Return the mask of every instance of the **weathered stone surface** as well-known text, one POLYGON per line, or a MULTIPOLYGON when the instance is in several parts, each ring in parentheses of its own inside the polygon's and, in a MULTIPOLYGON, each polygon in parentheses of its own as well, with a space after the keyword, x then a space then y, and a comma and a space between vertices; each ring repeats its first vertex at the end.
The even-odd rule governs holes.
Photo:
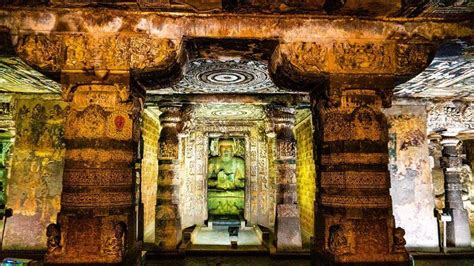
POLYGON ((302 243, 300 222, 299 215, 298 204, 279 204, 277 207, 276 235, 277 239, 277 247, 278 251, 286 251, 297 250, 302 248, 302 243))
MULTIPOLYGON (((141 13, 134 10, 103 9, 85 8, 80 10, 56 8, 47 10, 15 9, 0 9, 0 24, 10 30, 17 52, 31 64, 48 71, 57 72, 61 69, 82 68, 99 71, 105 69, 126 70, 130 68, 143 72, 158 70, 164 71, 171 65, 181 65, 183 56, 182 37, 191 38, 240 38, 279 39, 281 44, 278 52, 296 67, 303 64, 302 60, 306 62, 310 68, 321 67, 325 59, 329 63, 321 68, 346 74, 348 68, 358 67, 358 73, 368 73, 373 69, 377 73, 386 73, 395 70, 402 72, 411 70, 412 66, 418 69, 430 58, 424 50, 431 49, 426 42, 434 39, 467 37, 472 35, 472 30, 467 22, 421 21, 410 19, 369 20, 349 18, 337 19, 312 16, 285 15, 281 16, 269 15, 258 16, 251 14, 205 16, 200 14, 189 14, 185 16, 177 16, 156 12, 141 13), (284 51, 290 49, 303 50, 302 57, 297 59, 284 51), (411 64, 401 59, 408 55, 419 64, 411 64), (405 38, 414 38, 406 42, 405 38), (338 57, 331 51, 337 51, 338 57)), ((274 68, 281 62, 275 58, 274 68)))
POLYGON ((375 89, 353 89, 349 87, 342 90, 342 99, 332 99, 341 104, 337 107, 331 104, 331 100, 326 98, 314 99, 313 110, 313 121, 316 126, 315 142, 318 150, 317 158, 318 168, 318 190, 315 232, 325 232, 315 235, 315 253, 323 259, 338 263, 361 262, 402 262, 408 260, 408 255, 402 244, 394 243, 395 227, 391 209, 392 203, 388 190, 390 186, 389 180, 387 147, 388 137, 388 128, 386 118, 381 111, 382 105, 382 99, 375 89))
POLYGON ((441 133, 442 138, 440 143, 443 147, 441 161, 441 166, 443 169, 445 180, 444 184, 445 190, 445 207, 443 210, 444 213, 448 214, 452 217, 452 221, 446 223, 446 242, 448 247, 465 248, 471 248, 468 211, 464 208, 462 200, 462 188, 460 175, 461 167, 461 158, 462 149, 458 138, 453 134, 449 132, 441 133))
POLYGON ((155 243, 155 214, 156 216, 155 208, 157 195, 158 161, 158 143, 160 126, 157 114, 151 110, 145 110, 143 117, 142 133, 143 147, 143 157, 141 161, 141 184, 142 200, 144 208, 144 241, 148 243, 155 243))
POLYGON ((155 218, 156 220, 155 243, 162 248, 167 249, 175 249, 181 240, 181 220, 178 205, 180 201, 179 186, 178 182, 179 178, 179 134, 183 126, 182 115, 182 106, 173 104, 161 106, 159 120, 161 127, 160 135, 158 141, 158 172, 156 206, 155 210, 156 214, 155 218))
POLYGON ((432 181, 430 160, 428 152, 427 129, 427 114, 424 105, 397 105, 383 111, 387 115, 389 126, 389 141, 388 145, 389 161, 389 167, 391 179, 391 193, 393 204, 393 212, 397 226, 404 228, 406 232, 406 245, 408 249, 437 251, 439 246, 438 235, 438 227, 436 218, 433 214, 434 198, 434 190, 432 181))
POLYGON ((128 75, 123 75, 120 79, 116 76, 111 79, 92 82, 86 78, 87 74, 63 74, 64 98, 71 102, 65 126, 66 158, 63 180, 63 189, 61 199, 61 211, 58 217, 58 225, 61 232, 61 248, 47 253, 45 260, 49 263, 114 263, 121 262, 126 254, 135 248, 134 172, 131 166, 136 158, 136 148, 139 136, 137 132, 137 117, 140 107, 135 99, 130 95, 128 75))
POLYGON ((277 250, 282 251, 302 248, 301 228, 299 220, 299 213, 296 184, 296 140, 292 130, 295 122, 295 108, 273 105, 267 107, 266 111, 273 126, 273 130, 275 133, 276 157, 275 166, 277 170, 277 177, 276 181, 277 191, 277 222, 276 226, 277 244, 277 250))
POLYGON ((5 229, 3 243, 3 248, 8 250, 17 249, 21 250, 34 249, 44 249, 46 245, 45 229, 48 224, 56 222, 56 216, 59 212, 65 149, 63 140, 64 130, 64 122, 67 111, 67 104, 61 101, 58 96, 48 99, 45 95, 44 98, 18 97, 14 103, 15 107, 16 136, 12 158, 11 172, 7 181, 6 194, 8 198, 7 207, 12 209, 14 215, 8 219, 5 229))
POLYGON ((313 133, 313 128, 310 110, 306 109, 297 111, 296 115, 297 119, 295 128, 294 129, 297 148, 296 167, 297 192, 298 194, 298 203, 300 211, 300 220, 303 243, 309 243, 310 238, 314 236, 314 209, 316 193, 316 172, 314 158, 313 133), (304 113, 300 116, 298 116, 299 113, 304 113))

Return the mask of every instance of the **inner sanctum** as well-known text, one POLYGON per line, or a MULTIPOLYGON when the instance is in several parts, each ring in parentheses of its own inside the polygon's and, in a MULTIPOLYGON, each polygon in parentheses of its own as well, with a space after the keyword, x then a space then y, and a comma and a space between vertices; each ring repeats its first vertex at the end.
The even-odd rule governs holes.
MULTIPOLYGON (((235 57, 230 59, 225 51, 214 55, 210 58, 197 58, 188 61, 182 78, 175 84, 169 87, 156 89, 147 89, 144 117, 144 123, 150 122, 150 132, 146 126, 142 130, 144 141, 144 161, 153 161, 158 157, 158 165, 151 171, 142 171, 142 187, 146 193, 142 193, 144 204, 144 238, 160 246, 176 246, 180 239, 180 234, 188 234, 190 238, 186 245, 187 249, 202 249, 206 246, 220 246, 223 250, 246 246, 257 251, 272 247, 269 234, 279 224, 281 248, 286 245, 291 249, 303 249, 303 244, 299 219, 298 196, 296 176, 296 139, 293 131, 297 118, 310 120, 309 98, 308 93, 291 91, 277 87, 270 78, 267 65, 260 60, 235 57), (160 167, 173 168, 173 177, 166 172, 160 173, 160 167), (180 220, 174 219, 172 226, 166 221, 171 213, 180 220), (151 129, 155 132, 161 130, 159 139, 153 135, 149 136, 151 129), (156 198, 169 201, 165 204, 156 204, 156 198), (278 212, 283 218, 278 224, 278 212), (170 178, 175 178, 175 182, 166 182, 170 178), (167 145, 173 139, 174 146, 167 145), (170 158, 174 158, 173 167, 171 164, 170 158)), ((308 126, 306 139, 313 138, 308 126)), ((306 199, 311 206, 315 196, 306 199)), ((312 146, 307 146, 307 152, 312 152, 312 146)), ((307 234, 306 245, 312 237, 307 234)), ((313 231, 310 225, 306 230, 313 231)), ((309 213, 314 212, 312 205, 309 213)))
POLYGON ((437 260, 455 265, 474 262, 474 109, 472 1, 321 0, 307 1, 224 0, 96 1, 54 0, 0 1, 0 257, 5 265, 42 263, 49 264, 191 265, 425 265, 437 260))

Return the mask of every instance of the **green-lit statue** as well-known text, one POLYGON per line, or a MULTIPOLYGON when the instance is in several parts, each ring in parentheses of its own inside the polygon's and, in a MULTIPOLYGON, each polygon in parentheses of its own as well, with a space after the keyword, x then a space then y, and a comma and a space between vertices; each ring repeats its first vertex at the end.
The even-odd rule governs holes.
POLYGON ((244 187, 245 183, 245 163, 243 159, 239 157, 234 156, 233 141, 229 140, 224 140, 219 142, 219 156, 213 157, 209 159, 208 168, 208 188, 215 188, 225 190, 232 190, 244 187))
POLYGON ((243 159, 234 155, 234 141, 230 140, 221 140, 218 144, 218 156, 209 158, 208 167, 208 203, 209 213, 218 215, 235 214, 239 214, 243 212, 244 204, 245 170, 245 163, 243 159))

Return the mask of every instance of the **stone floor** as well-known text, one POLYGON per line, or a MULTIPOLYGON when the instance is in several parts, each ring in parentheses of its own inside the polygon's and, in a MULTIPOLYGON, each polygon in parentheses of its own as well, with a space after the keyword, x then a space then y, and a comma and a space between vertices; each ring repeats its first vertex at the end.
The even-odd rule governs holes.
MULTIPOLYGON (((197 227, 193 233, 193 237, 192 242, 195 245, 230 245, 230 239, 228 229, 227 227, 220 227, 214 226, 214 228, 210 229, 206 227, 197 227)), ((239 230, 237 241, 239 246, 249 245, 253 245, 257 246, 261 244, 261 243, 254 228, 250 227, 246 227, 239 230)))
MULTIPOLYGON (((232 256, 187 256, 183 258, 152 260, 145 263, 145 265, 156 266, 160 265, 193 266, 270 266, 282 266, 286 265, 293 266, 307 266, 311 265, 309 258, 273 258, 269 256, 252 256, 246 255, 242 256, 234 255, 232 256)), ((474 266, 474 258, 439 258, 435 259, 417 259, 410 265, 419 266, 474 266)))

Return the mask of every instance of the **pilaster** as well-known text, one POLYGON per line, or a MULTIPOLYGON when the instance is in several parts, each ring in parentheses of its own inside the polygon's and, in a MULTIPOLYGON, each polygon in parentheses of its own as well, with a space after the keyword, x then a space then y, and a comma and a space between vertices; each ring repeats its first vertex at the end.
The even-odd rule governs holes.
POLYGON ((138 117, 141 107, 137 97, 133 95, 129 85, 129 74, 126 70, 115 73, 104 71, 106 75, 93 75, 83 72, 62 72, 63 98, 71 104, 65 126, 65 134, 66 150, 61 201, 61 210, 58 216, 58 223, 47 227, 48 252, 44 260, 49 263, 120 263, 136 245, 134 185, 135 185, 133 165, 136 159, 139 133, 138 117))
POLYGON ((275 168, 276 166, 277 206, 276 234, 277 240, 277 251, 285 251, 298 249, 302 249, 302 244, 300 220, 299 210, 297 197, 296 166, 296 140, 294 136, 293 129, 295 121, 295 112, 294 108, 281 106, 271 105, 268 111, 275 135, 276 155, 275 168))
POLYGON ((160 107, 161 114, 159 118, 162 127, 159 139, 158 164, 158 181, 156 211, 156 232, 155 243, 160 247, 164 249, 175 249, 181 240, 181 220, 178 207, 179 203, 179 136, 182 126, 182 113, 181 106, 177 105, 164 105, 160 107))
POLYGON ((461 141, 457 138, 455 133, 443 132, 441 134, 442 138, 440 142, 442 146, 442 155, 440 163, 444 173, 445 181, 444 185, 445 189, 445 207, 443 212, 451 216, 451 221, 446 223, 446 243, 447 247, 466 248, 470 248, 471 246, 470 232, 468 212, 464 209, 462 197, 462 187, 460 175, 463 157, 462 150, 461 141))

